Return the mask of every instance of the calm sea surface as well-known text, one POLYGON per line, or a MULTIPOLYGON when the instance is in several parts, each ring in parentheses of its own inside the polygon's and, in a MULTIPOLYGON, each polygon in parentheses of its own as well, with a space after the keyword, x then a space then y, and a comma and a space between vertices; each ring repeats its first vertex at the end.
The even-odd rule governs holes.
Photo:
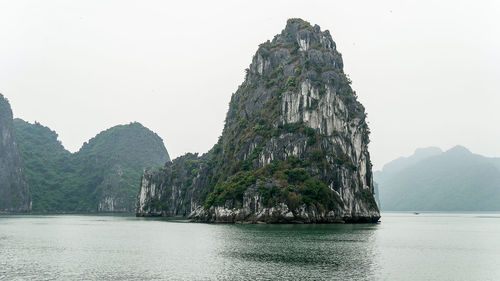
POLYGON ((199 224, 122 216, 61 215, 49 216, 0 216, 0 280, 280 280, 500 280, 500 213, 426 213, 418 215, 407 213, 384 213, 380 223, 371 225, 225 225, 199 224))

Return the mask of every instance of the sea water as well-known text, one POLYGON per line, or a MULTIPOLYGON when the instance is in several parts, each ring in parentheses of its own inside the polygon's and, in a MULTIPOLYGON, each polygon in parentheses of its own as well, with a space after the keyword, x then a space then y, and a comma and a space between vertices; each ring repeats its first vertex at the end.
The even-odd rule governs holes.
POLYGON ((205 224, 175 220, 99 215, 14 215, 0 216, 0 280, 358 280, 500 280, 500 213, 383 213, 379 224, 262 225, 205 224))

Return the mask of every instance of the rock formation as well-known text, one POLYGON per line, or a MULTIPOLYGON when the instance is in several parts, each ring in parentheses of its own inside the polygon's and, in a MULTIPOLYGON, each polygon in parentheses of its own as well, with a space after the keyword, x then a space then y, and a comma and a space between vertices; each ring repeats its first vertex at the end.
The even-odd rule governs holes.
POLYGON ((164 165, 170 158, 161 138, 147 128, 136 122, 126 125, 118 125, 100 133, 83 146, 75 155, 75 160, 81 167, 80 175, 86 174, 97 175, 101 181, 96 183, 94 194, 97 199, 97 212, 134 212, 135 198, 138 189, 137 185, 145 168, 150 167, 158 167, 164 165))
POLYGON ((147 167, 160 167, 170 160, 168 153, 161 138, 147 128, 138 123, 116 126, 102 132, 83 145, 79 151, 73 154, 66 150, 58 140, 57 133, 38 123, 32 124, 19 119, 14 119, 14 125, 21 153, 26 164, 26 169, 33 199, 33 211, 40 212, 133 212, 140 181, 143 170, 147 167))
POLYGON ((201 156, 189 154, 176 159, 157 171, 148 170, 144 173, 136 204, 136 216, 185 216, 199 222, 258 222, 275 223, 376 222, 381 217, 373 196, 373 183, 370 158, 368 150, 369 134, 364 107, 357 100, 356 93, 350 88, 350 79, 344 74, 342 57, 329 33, 300 19, 290 19, 283 31, 272 40, 260 45, 246 74, 245 80, 231 98, 223 132, 217 144, 207 153, 201 156))
POLYGON ((24 164, 19 153, 15 138, 13 126, 13 116, 9 101, 0 93, 0 212, 25 212, 31 210, 31 201, 28 183, 26 178, 24 164))

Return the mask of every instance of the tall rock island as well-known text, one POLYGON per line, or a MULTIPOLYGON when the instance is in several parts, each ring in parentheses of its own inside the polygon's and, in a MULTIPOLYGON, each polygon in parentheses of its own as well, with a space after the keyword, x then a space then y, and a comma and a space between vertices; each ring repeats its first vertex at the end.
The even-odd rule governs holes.
POLYGON ((368 150, 369 134, 364 107, 357 100, 356 93, 350 88, 350 79, 343 73, 343 61, 329 32, 300 19, 290 19, 283 31, 272 40, 260 45, 246 73, 245 80, 232 96, 222 135, 212 149, 203 155, 187 154, 174 160, 158 170, 146 170, 143 176, 140 191, 137 197, 136 216, 184 216, 198 222, 288 223, 375 222, 381 217, 375 202, 371 164, 368 150))
POLYGON ((0 212, 23 212, 30 211, 31 207, 31 200, 27 178, 26 178, 24 165, 18 149, 15 137, 13 125, 13 114, 8 100, 0 93, 0 212))

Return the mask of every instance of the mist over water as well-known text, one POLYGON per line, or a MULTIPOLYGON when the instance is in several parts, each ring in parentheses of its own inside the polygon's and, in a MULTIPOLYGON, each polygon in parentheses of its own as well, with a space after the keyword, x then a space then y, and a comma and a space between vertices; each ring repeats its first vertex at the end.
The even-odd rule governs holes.
POLYGON ((0 216, 0 280, 171 280, 263 280, 276 279, 299 280, 498 280, 500 276, 498 265, 500 261, 500 213, 435 213, 415 215, 408 213, 384 213, 380 224, 312 225, 225 225, 199 224, 153 219, 142 219, 126 216, 88 216, 68 215, 46 216, 0 216))

